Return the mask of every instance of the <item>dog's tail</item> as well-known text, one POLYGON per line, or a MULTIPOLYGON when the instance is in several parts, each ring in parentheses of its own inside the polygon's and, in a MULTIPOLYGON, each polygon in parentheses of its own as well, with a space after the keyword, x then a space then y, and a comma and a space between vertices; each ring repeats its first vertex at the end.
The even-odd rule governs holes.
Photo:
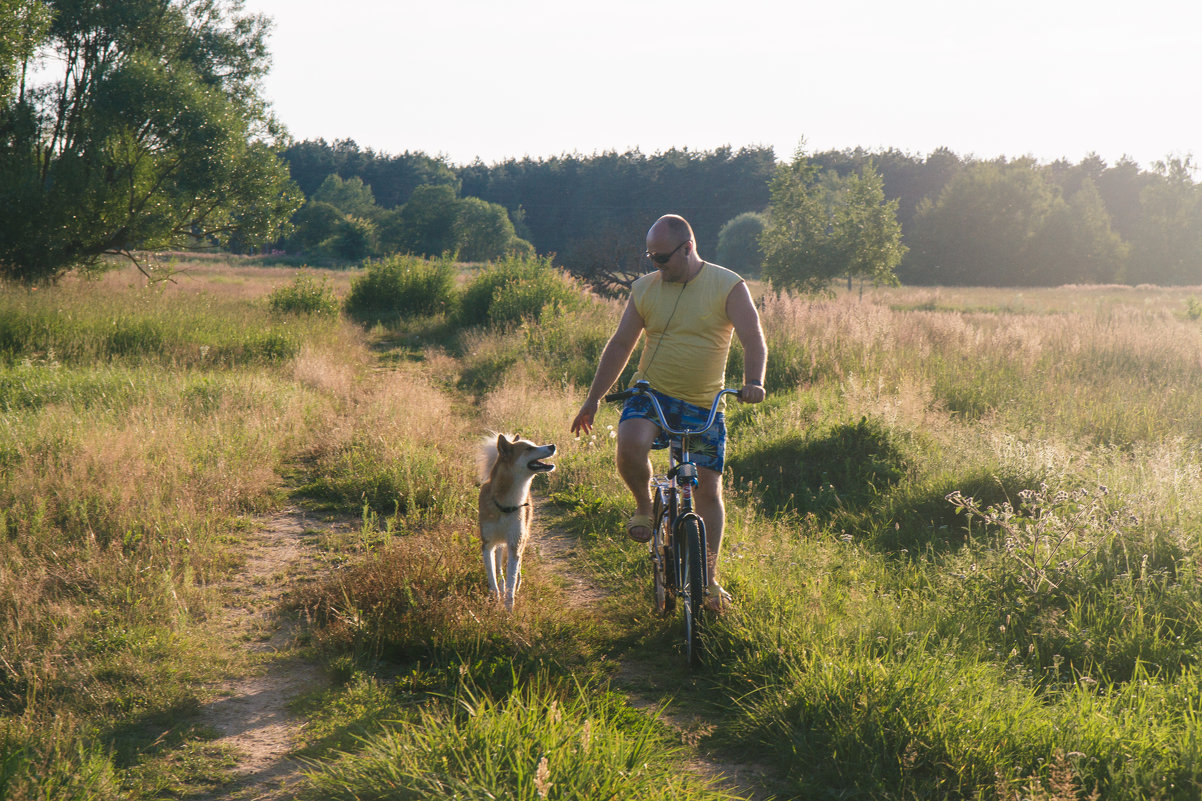
MULTIPOLYGON (((477 464, 478 480, 482 483, 488 480, 498 457, 497 442, 500 432, 491 432, 482 438, 477 455, 477 464)), ((507 439, 513 441, 517 439, 515 435, 505 434, 507 439)))

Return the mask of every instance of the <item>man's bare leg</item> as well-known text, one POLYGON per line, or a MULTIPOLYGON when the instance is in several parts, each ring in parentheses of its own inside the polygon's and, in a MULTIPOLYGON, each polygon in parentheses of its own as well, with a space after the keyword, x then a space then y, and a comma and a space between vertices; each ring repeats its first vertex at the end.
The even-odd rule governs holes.
POLYGON ((706 468, 698 467, 698 486, 694 496, 695 509, 705 523, 710 579, 711 583, 717 583, 718 563, 723 535, 725 514, 722 492, 722 474, 706 468))
MULTIPOLYGON (((635 514, 650 517, 652 512, 652 506, 649 486, 652 474, 652 468, 649 455, 652 444, 659 432, 658 424, 644 418, 631 418, 620 422, 618 427, 617 446, 617 465, 619 474, 629 489, 635 501, 635 514)), ((644 534, 636 534, 641 527, 637 527, 631 532, 641 538, 650 538, 650 528, 644 534)))

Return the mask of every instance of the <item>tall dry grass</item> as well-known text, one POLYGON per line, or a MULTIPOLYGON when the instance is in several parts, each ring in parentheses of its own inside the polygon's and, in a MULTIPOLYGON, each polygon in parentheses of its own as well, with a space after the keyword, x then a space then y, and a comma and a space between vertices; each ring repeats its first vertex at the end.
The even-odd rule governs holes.
POLYGON ((763 302, 763 320, 776 361, 772 369, 777 389, 786 389, 828 381, 879 388, 882 396, 909 396, 912 405, 917 387, 932 394, 927 405, 970 420, 992 419, 1012 430, 1123 445, 1201 433, 1202 393, 1202 325, 1179 314, 1180 304, 1113 303, 1074 311, 1024 314, 949 308, 934 311, 862 301, 850 296, 834 300, 814 300, 768 295, 763 302))
POLYGON ((375 373, 362 383, 339 414, 309 440, 303 461, 308 480, 302 492, 344 511, 355 512, 368 508, 382 514, 396 514, 433 519, 464 518, 471 504, 475 457, 465 443, 468 426, 456 412, 452 398, 420 369, 403 368, 375 373))
POLYGON ((169 721, 198 706, 200 687, 237 656, 210 627, 219 602, 212 583, 241 560, 237 545, 249 516, 281 504, 285 491, 283 477, 304 447, 347 403, 345 383, 365 370, 366 351, 359 331, 335 321, 275 319, 261 300, 272 288, 263 282, 252 292, 215 267, 206 286, 146 287, 124 270, 93 282, 69 280, 59 287, 0 291, 4 347, 0 362, 0 701, 0 785, 9 793, 50 793, 56 797, 111 797, 96 784, 59 784, 42 766, 59 761, 67 775, 86 774, 100 764, 114 777, 111 750, 138 749, 138 737, 127 733, 132 721, 169 721))

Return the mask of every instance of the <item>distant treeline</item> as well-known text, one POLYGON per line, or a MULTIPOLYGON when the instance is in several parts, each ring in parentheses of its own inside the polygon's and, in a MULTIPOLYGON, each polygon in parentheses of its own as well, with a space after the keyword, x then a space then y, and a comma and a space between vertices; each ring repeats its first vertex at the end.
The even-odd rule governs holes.
MULTIPOLYGON (((898 199, 897 215, 909 250, 897 273, 910 284, 1055 285, 1067 283, 1202 284, 1202 199, 1190 159, 1170 159, 1148 171, 1126 158, 1112 165, 1092 155, 1075 164, 1062 160, 1043 165, 1030 158, 981 160, 940 149, 922 157, 895 150, 871 151, 856 149, 813 153, 808 156, 816 167, 846 176, 871 164, 882 176, 887 199, 898 199)), ((420 152, 389 155, 359 148, 353 141, 309 140, 292 145, 284 153, 294 179, 311 199, 330 175, 362 181, 381 210, 401 210, 419 186, 446 186, 458 198, 475 198, 506 210, 516 238, 579 273, 593 277, 635 268, 647 227, 659 214, 676 211, 694 223, 702 255, 713 257, 721 226, 743 212, 764 212, 769 202, 768 183, 778 163, 771 147, 703 151, 673 150, 650 155, 636 151, 456 165, 420 152)))

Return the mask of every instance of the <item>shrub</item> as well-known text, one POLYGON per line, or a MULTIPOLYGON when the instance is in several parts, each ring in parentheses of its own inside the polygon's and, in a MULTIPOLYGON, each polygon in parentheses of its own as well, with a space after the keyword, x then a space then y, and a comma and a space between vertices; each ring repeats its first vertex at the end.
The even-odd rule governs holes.
POLYGON ((719 263, 746 276, 759 276, 762 267, 763 253, 759 241, 765 226, 764 216, 754 212, 746 212, 731 219, 720 229, 716 254, 719 263))
POLYGON ((308 274, 300 274, 295 277, 291 283, 277 288, 268 297, 268 305, 272 312, 279 314, 301 314, 336 315, 339 310, 339 303, 326 277, 320 279, 308 274))
POLYGON ((1020 491, 1017 506, 1004 502, 987 507, 957 491, 948 495, 948 502, 995 535, 986 547, 970 555, 977 569, 953 571, 963 574, 951 591, 962 593, 961 606, 974 611, 979 620, 994 620, 990 629, 996 650, 1023 664, 1046 680, 1074 681, 1081 675, 1105 683, 1135 681, 1142 663, 1155 665, 1161 676, 1175 676, 1195 665, 1202 634, 1188 621, 1197 619, 1202 597, 1191 561, 1176 539, 1147 526, 1133 510, 1109 500, 1107 488, 1058 490, 1043 483, 1038 490, 1020 491))
POLYGON ((370 263, 365 274, 353 281, 345 306, 347 313, 363 322, 387 321, 413 315, 429 315, 453 309, 456 303, 455 268, 448 258, 430 261, 411 256, 397 255, 370 263))
POLYGON ((456 204, 455 218, 452 228, 455 246, 464 261, 476 262, 503 257, 522 241, 516 235, 515 230, 506 210, 503 206, 472 197, 460 199, 456 204))
POLYGON ((1186 298, 1185 303, 1185 315, 1187 319, 1195 321, 1202 318, 1202 304, 1195 298, 1191 296, 1186 298))
POLYGON ((528 241, 519 237, 515 236, 506 243, 505 252, 516 257, 527 258, 535 256, 536 251, 533 245, 528 241))
MULTIPOLYGON (((524 341, 523 352, 547 367, 549 375, 560 377, 577 386, 587 386, 591 383, 601 354, 612 333, 614 323, 609 308, 599 304, 590 308, 544 314, 538 325, 524 326, 522 332, 524 341)), ((624 386, 633 371, 633 365, 628 365, 618 382, 624 386)))
POLYGON ((289 251, 297 251, 309 253, 318 252, 322 243, 333 238, 345 215, 334 206, 328 203, 310 200, 295 213, 291 219, 292 231, 284 244, 289 251))
POLYGON ((795 430, 771 437, 761 437, 749 442, 730 459, 732 471, 757 488, 759 504, 774 513, 794 511, 827 515, 835 512, 867 508, 878 494, 899 482, 909 468, 911 459, 904 442, 879 420, 862 417, 859 421, 809 425, 803 432, 795 430))
POLYGON ((511 256, 500 262, 491 265, 476 275, 465 290, 460 307, 461 321, 467 325, 485 324, 502 325, 527 319, 539 321, 547 308, 574 309, 582 304, 581 291, 577 283, 562 272, 552 267, 549 258, 511 256))
POLYGON ((372 221, 362 217, 348 216, 337 224, 333 237, 322 244, 337 258, 355 262, 367 257, 375 251, 377 235, 375 225, 372 221))

